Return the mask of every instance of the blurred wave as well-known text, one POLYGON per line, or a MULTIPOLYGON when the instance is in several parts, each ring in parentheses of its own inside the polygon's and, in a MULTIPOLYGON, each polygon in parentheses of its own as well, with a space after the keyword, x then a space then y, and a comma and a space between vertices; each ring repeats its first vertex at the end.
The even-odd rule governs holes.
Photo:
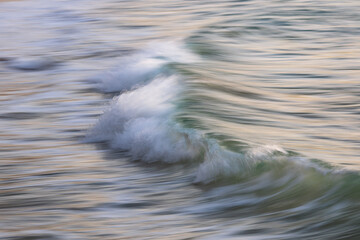
POLYGON ((360 57, 359 4, 351 0, 341 2, 292 0, 288 2, 255 0, 245 1, 125 1, 63 0, 51 1, 37 0, 0 2, 0 86, 2 90, 0 116, 1 175, 0 184, 0 239, 277 239, 357 239, 360 235, 358 227, 360 223, 359 105, 358 100, 360 90, 358 65, 360 57))

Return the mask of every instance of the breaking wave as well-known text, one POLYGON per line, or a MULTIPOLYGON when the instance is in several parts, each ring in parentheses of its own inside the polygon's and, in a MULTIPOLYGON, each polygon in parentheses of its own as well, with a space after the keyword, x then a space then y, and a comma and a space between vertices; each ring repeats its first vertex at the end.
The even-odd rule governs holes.
POLYGON ((108 107, 98 121, 88 133, 86 138, 87 142, 107 142, 110 148, 128 152, 133 160, 138 160, 146 162, 163 162, 167 163, 188 162, 197 164, 194 179, 194 183, 208 183, 223 179, 237 179, 251 176, 268 168, 283 168, 284 164, 296 171, 302 171, 309 168, 314 169, 321 174, 334 174, 342 171, 337 169, 311 161, 304 157, 288 152, 279 146, 273 145, 266 145, 254 147, 249 147, 245 150, 237 151, 229 150, 216 140, 208 137, 200 130, 185 127, 176 120, 176 115, 179 110, 179 102, 186 91, 185 78, 170 67, 173 63, 194 64, 199 58, 186 50, 184 46, 171 44, 161 44, 153 50, 148 49, 123 59, 121 67, 105 72, 98 76, 95 82, 97 88, 105 92, 119 92, 120 94, 112 99, 108 107))

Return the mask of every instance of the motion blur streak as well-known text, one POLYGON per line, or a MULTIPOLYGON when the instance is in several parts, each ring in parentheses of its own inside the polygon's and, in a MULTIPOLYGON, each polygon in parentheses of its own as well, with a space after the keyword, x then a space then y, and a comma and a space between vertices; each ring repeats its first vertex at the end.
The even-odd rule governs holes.
POLYGON ((0 160, 0 239, 71 239, 360 239, 360 136, 360 67, 360 1, 299 0, 281 1, 250 0, 238 1, 152 1, 80 0, 0 1, 0 160))

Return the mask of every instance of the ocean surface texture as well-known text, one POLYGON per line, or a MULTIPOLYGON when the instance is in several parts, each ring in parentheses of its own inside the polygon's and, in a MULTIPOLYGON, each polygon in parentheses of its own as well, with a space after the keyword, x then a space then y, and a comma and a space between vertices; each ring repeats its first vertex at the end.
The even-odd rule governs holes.
POLYGON ((311 240, 360 239, 360 0, 304 0, 220 0, 216 1, 110 0, 0 1, 0 239, 21 240, 87 240, 152 239, 160 240, 201 239, 227 239, 264 240, 307 239, 311 240))

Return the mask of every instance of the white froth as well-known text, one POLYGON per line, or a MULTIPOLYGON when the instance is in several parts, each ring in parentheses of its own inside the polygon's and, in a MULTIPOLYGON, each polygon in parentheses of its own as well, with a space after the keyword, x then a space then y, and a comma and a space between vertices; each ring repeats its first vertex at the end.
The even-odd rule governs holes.
POLYGON ((111 141, 117 133, 124 131, 125 124, 138 118, 150 118, 155 117, 167 120, 169 116, 174 109, 173 101, 179 90, 178 81, 174 75, 170 77, 159 77, 148 84, 132 91, 126 92, 113 99, 109 107, 100 118, 98 122, 90 132, 88 136, 89 141, 111 141))
POLYGON ((257 163, 265 161, 276 161, 276 157, 273 155, 276 153, 286 154, 286 151, 280 147, 275 145, 267 145, 256 147, 250 148, 247 152, 243 153, 239 153, 230 151, 225 149, 219 145, 216 141, 208 140, 206 146, 205 156, 204 161, 200 166, 196 175, 195 182, 200 183, 207 183, 211 182, 220 177, 240 176, 243 174, 247 174, 249 170, 253 168, 257 163))
POLYGON ((123 132, 118 133, 111 144, 113 148, 118 148, 128 150, 134 159, 139 159, 146 162, 162 161, 171 163, 194 158, 199 154, 199 148, 193 147, 189 135, 180 132, 172 125, 174 124, 164 119, 157 117, 151 118, 138 118, 127 123, 123 132))
POLYGON ((192 63, 198 60, 198 57, 186 50, 186 48, 181 44, 177 42, 164 42, 160 43, 150 43, 147 48, 134 55, 122 58, 117 66, 110 70, 104 72, 89 81, 96 85, 94 86, 98 89, 104 92, 120 92, 134 89, 138 86, 144 84, 153 78, 163 70, 167 64, 172 62, 183 63, 192 63))
POLYGON ((111 148, 126 150, 131 154, 133 159, 140 159, 147 162, 163 161, 166 162, 177 162, 182 160, 195 158, 199 153, 199 147, 194 147, 192 137, 190 131, 182 130, 172 120, 172 115, 174 111, 174 107, 173 102, 180 88, 176 75, 169 77, 161 77, 157 78, 148 84, 132 91, 124 93, 118 97, 114 98, 109 108, 101 117, 88 136, 89 141, 109 141, 111 148))
POLYGON ((99 89, 104 92, 119 92, 133 89, 135 87, 142 84, 152 77, 159 73, 161 68, 165 65, 166 61, 159 59, 140 55, 134 56, 124 59, 120 66, 108 71, 101 74, 94 79, 95 87, 99 89))
POLYGON ((215 179, 219 176, 230 176, 236 174, 240 174, 242 170, 247 163, 244 158, 242 154, 229 151, 223 148, 216 142, 211 140, 207 141, 205 154, 204 158, 204 162, 199 166, 196 176, 195 183, 209 183, 215 179))

